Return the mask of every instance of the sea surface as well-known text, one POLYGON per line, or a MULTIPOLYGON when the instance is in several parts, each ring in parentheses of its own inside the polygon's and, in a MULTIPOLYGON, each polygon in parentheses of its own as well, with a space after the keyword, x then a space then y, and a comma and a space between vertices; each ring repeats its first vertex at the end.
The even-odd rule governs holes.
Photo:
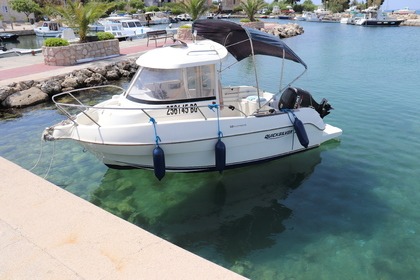
MULTIPOLYGON (((0 121, 0 155, 26 168, 43 177, 55 184, 112 213, 192 252, 252 279, 420 279, 420 115, 418 107, 420 103, 420 27, 373 28, 332 23, 298 22, 304 29, 304 34, 284 41, 308 64, 308 70, 295 85, 310 91, 317 100, 327 98, 335 109, 324 120, 344 130, 341 140, 330 142, 316 149, 263 164, 217 173, 167 174, 161 182, 157 181, 151 171, 109 169, 75 143, 68 142, 43 143, 40 137, 44 128, 65 119, 52 105, 43 105, 23 110, 22 117, 0 121)), ((272 59, 263 59, 257 64, 261 86, 274 91, 279 89, 279 74, 276 69, 282 64, 272 59)), ((254 83, 248 61, 244 61, 244 66, 232 67, 233 74, 225 76, 223 82, 229 84, 254 83)))

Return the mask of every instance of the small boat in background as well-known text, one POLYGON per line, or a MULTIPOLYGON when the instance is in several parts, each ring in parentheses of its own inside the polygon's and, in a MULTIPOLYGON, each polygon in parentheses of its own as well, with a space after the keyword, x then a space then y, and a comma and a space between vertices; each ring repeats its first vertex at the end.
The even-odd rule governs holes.
POLYGON ((133 34, 128 32, 124 30, 121 23, 117 22, 103 22, 104 30, 106 32, 112 33, 114 35, 115 39, 119 39, 117 40, 122 41, 129 39, 133 34))
POLYGON ((302 16, 302 17, 304 21, 313 22, 320 22, 321 20, 316 13, 312 12, 304 12, 302 16))
POLYGON ((114 34, 114 36, 125 37, 123 36, 130 37, 141 37, 139 38, 145 37, 147 32, 153 30, 149 27, 145 26, 145 21, 142 21, 141 17, 133 18, 125 16, 119 17, 112 17, 104 18, 100 23, 105 27, 105 31, 113 33, 110 29, 114 28, 114 32, 119 32, 118 35, 114 34), (118 25, 113 24, 115 23, 121 25, 121 29, 118 25))
POLYGON ((362 11, 363 15, 363 17, 361 17, 355 20, 354 24, 356 25, 374 27, 395 27, 400 25, 404 20, 397 19, 388 17, 385 13, 375 7, 371 7, 367 9, 362 11))
POLYGON ((402 15, 415 14, 416 12, 416 10, 412 10, 407 7, 397 10, 393 11, 393 14, 402 15))
POLYGON ((35 31, 36 36, 43 37, 56 37, 60 35, 64 29, 64 28, 59 22, 51 21, 44 21, 41 26, 38 26, 34 28, 34 33, 35 31))
POLYGON ((144 15, 146 19, 147 23, 147 24, 151 25, 164 24, 168 24, 171 22, 168 15, 162 12, 146 12, 144 15))
POLYGON ((148 27, 143 25, 140 20, 136 19, 122 19, 118 21, 121 23, 123 31, 129 36, 140 37, 145 37, 147 32, 152 30, 152 29, 148 27))
POLYGON ((0 39, 3 41, 16 41, 18 39, 19 35, 12 33, 0 33, 0 39))

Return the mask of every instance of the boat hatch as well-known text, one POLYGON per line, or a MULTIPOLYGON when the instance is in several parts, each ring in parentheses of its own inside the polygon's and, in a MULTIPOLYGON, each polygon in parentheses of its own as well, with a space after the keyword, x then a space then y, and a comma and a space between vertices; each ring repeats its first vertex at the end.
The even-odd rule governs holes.
POLYGON ((194 101, 214 99, 216 94, 216 74, 215 65, 203 65, 199 66, 171 69, 160 69, 144 67, 140 68, 133 81, 126 93, 127 98, 132 101, 143 103, 167 103, 173 101, 178 101, 183 100, 194 101))

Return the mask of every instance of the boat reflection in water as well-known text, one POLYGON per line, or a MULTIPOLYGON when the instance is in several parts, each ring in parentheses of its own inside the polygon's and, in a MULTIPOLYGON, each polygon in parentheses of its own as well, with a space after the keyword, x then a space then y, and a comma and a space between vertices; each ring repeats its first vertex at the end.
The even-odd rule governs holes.
POLYGON ((322 147, 262 164, 226 171, 222 174, 213 172, 203 173, 169 173, 167 180, 156 182, 153 172, 142 170, 122 170, 108 169, 99 188, 94 191, 91 197, 93 203, 183 248, 211 259, 204 250, 215 251, 229 266, 255 250, 271 247, 276 243, 274 236, 286 230, 283 222, 290 217, 293 211, 282 204, 282 200, 286 199, 289 193, 300 186, 314 172, 315 168, 321 161, 321 151, 339 144, 330 142, 322 147))

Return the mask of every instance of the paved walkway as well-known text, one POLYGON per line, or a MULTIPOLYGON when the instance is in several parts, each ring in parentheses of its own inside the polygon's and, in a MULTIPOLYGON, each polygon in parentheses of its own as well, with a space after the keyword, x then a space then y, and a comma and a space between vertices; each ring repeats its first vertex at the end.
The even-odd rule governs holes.
MULTIPOLYGON (((147 39, 136 39, 132 41, 124 41, 120 42, 120 51, 121 55, 117 57, 95 61, 87 63, 83 63, 72 66, 53 66, 45 65, 42 53, 38 53, 34 55, 28 54, 17 56, 0 58, 0 87, 16 82, 27 80, 39 80, 58 75, 72 72, 74 70, 86 68, 92 66, 100 66, 107 64, 111 61, 125 60, 129 57, 138 57, 143 52, 155 48, 154 43, 147 45, 147 39)), ((164 40, 159 41, 158 47, 163 45, 164 40)))
POLYGON ((245 278, 193 254, 141 229, 50 183, 22 168, 0 157, 0 280, 24 280, 28 279, 39 280, 57 279, 64 280, 70 279, 117 280, 160 279, 158 280, 219 279, 239 280, 245 278))

